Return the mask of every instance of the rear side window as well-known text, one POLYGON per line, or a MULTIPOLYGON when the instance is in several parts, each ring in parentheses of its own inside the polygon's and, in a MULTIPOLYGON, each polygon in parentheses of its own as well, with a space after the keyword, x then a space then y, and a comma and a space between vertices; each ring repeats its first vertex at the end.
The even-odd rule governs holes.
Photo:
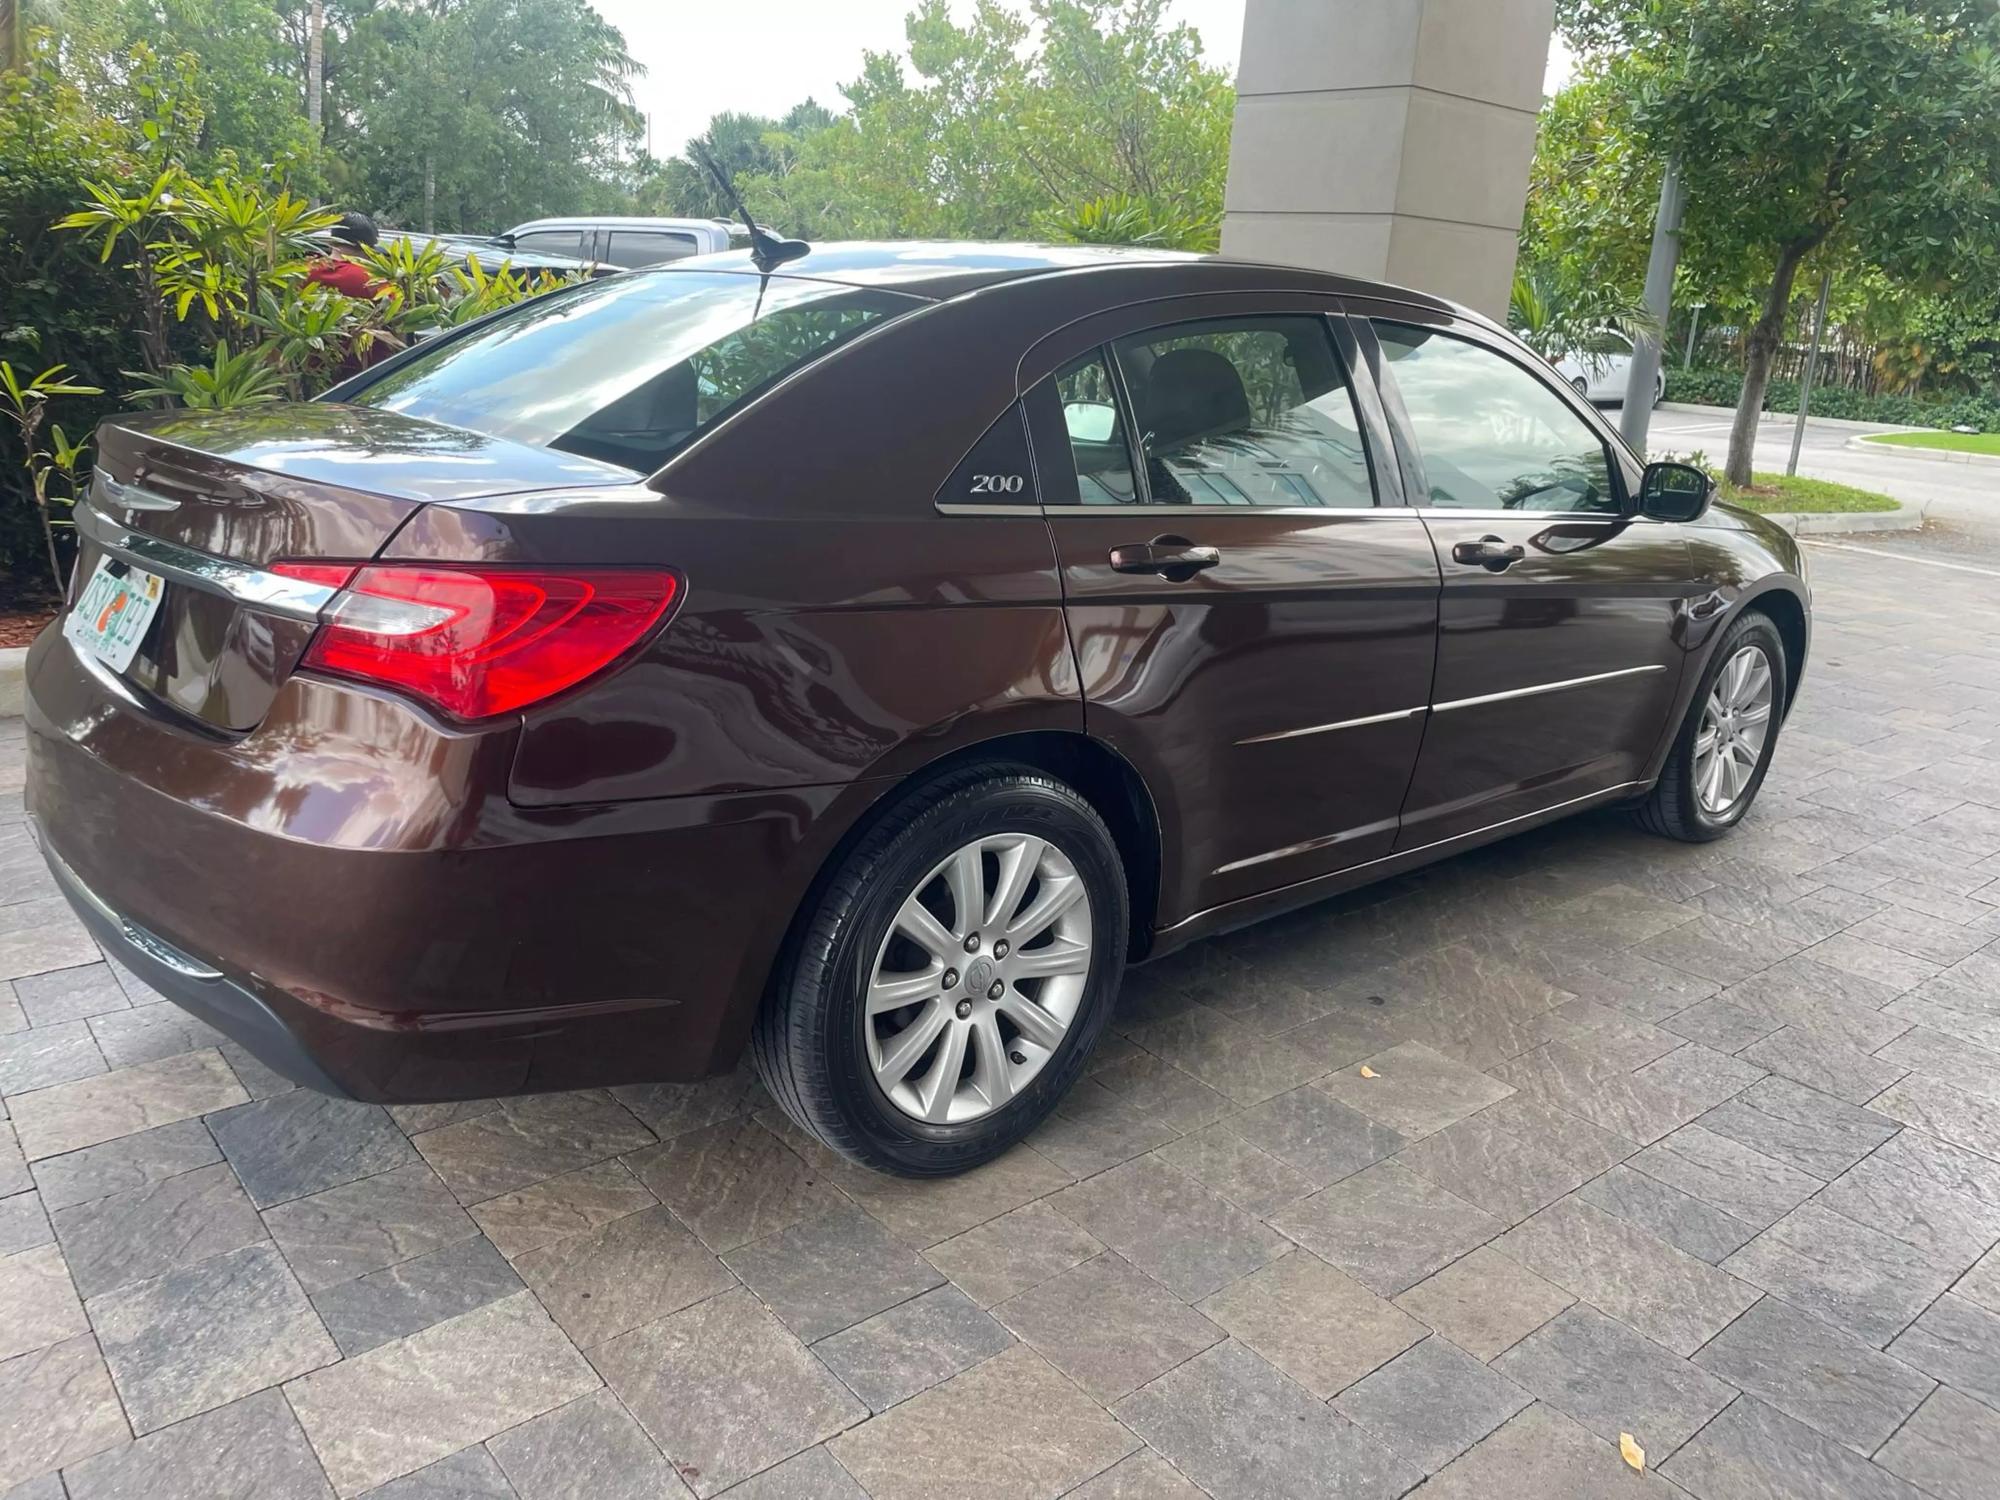
POLYGON ((1064 428, 1076 471, 1079 503, 1097 505, 1134 503, 1137 497, 1131 451, 1109 369, 1103 358, 1095 352, 1069 365, 1054 377, 1064 428))
POLYGON ((537 298, 467 335, 449 340, 390 371, 348 398, 354 404, 379 407, 500 438, 574 453, 644 474, 651 473, 707 428, 773 384, 888 320, 925 305, 923 299, 893 292, 781 277, 669 271, 608 278, 537 298))
POLYGON ((694 255, 698 249, 694 236, 660 231, 641 231, 614 229, 609 234, 605 258, 608 263, 623 268, 637 268, 694 255))
POLYGON ((1313 316, 1277 316, 1172 326, 1118 340, 1113 348, 1134 409, 1148 489, 1152 503, 1271 507, 1369 508, 1375 504, 1368 457, 1348 383, 1324 320, 1313 316))
POLYGON ((583 255, 583 235, 579 229, 534 231, 517 236, 514 242, 516 248, 541 254, 551 254, 578 258, 583 255))

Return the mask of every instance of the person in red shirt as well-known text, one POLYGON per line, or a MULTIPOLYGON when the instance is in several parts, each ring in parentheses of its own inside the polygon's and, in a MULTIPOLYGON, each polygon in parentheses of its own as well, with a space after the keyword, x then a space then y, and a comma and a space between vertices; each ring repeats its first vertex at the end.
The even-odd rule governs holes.
MULTIPOLYGON (((306 274, 308 282, 325 285, 352 298, 363 299, 375 296, 381 286, 365 266, 354 260, 336 254, 317 258, 310 262, 306 274)), ((357 248, 376 244, 379 237, 377 227, 371 218, 358 212, 348 212, 328 232, 335 243, 357 248)))

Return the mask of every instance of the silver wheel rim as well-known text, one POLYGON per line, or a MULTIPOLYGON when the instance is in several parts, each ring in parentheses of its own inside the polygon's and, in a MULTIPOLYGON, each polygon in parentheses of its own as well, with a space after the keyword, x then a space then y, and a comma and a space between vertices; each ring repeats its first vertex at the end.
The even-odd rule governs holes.
POLYGON ((875 955, 864 1000, 864 1026, 871 1069, 881 1091, 901 1112, 930 1124, 956 1124, 977 1120, 1004 1106, 1034 1079, 1061 1045, 1081 1006, 1092 958, 1092 914, 1088 893, 1072 862, 1055 845, 1029 834, 1001 833, 974 840, 938 863, 907 895, 875 955))
POLYGON ((1762 757, 1770 734, 1775 682, 1766 654, 1757 646, 1743 646, 1729 658, 1712 684, 1695 742, 1695 787, 1700 808, 1712 817, 1727 814, 1743 799, 1762 757))

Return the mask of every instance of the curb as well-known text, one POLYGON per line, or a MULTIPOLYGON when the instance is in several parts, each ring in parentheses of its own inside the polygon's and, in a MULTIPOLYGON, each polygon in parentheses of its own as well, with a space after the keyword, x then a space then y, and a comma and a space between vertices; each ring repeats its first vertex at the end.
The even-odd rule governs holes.
POLYGON ((0 718, 17 717, 24 712, 26 665, 29 647, 0 649, 0 718))
MULTIPOLYGON (((1984 454, 1877 442, 1866 436, 1858 436, 1848 439, 1848 448, 1875 453, 1915 458, 1926 461, 1979 466, 2000 467, 2000 454, 1984 454)), ((1901 431, 1919 431, 1927 429, 1897 429, 1901 431)))
POLYGON ((1924 511, 1920 506, 1903 505, 1894 511, 1866 512, 1829 512, 1767 513, 1762 517, 1777 524, 1793 535, 1833 534, 1917 530, 1923 525, 1924 511))
MULTIPOLYGON (((1814 426, 1880 434, 1899 432, 1929 430, 1918 427, 1821 416, 1809 413, 1808 422, 1814 426)), ((1719 418, 1733 418, 1736 408, 1668 401, 1661 404, 1654 410, 1719 418)), ((1797 414, 1768 411, 1760 412, 1760 423, 1794 421, 1797 414)))

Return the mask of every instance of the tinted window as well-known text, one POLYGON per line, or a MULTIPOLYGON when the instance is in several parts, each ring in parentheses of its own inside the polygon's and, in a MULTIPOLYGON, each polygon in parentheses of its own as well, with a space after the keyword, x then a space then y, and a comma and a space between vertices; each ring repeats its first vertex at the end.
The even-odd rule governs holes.
POLYGON ((516 248, 544 254, 554 254, 576 258, 584 256, 582 231, 572 229, 535 231, 517 236, 514 241, 516 248))
POLYGON ((605 258, 610 264, 625 268, 636 268, 690 256, 696 253, 697 247, 694 236, 657 231, 620 230, 611 230, 605 258))
POLYGON ((1375 504, 1367 458, 1352 397, 1323 319, 1302 316, 1219 321, 1173 327, 1119 340, 1114 346, 1136 418, 1153 503, 1246 506, 1371 507, 1375 504))
POLYGON ((1593 430, 1543 382, 1520 365, 1494 351, 1436 331, 1380 322, 1376 327, 1388 371, 1400 394, 1421 453, 1429 490, 1427 504, 1444 507, 1567 512, 1620 510, 1606 447, 1593 430))
POLYGON ((1080 502, 1086 504, 1130 504, 1137 498, 1131 456, 1110 373, 1103 358, 1094 352, 1057 373, 1054 382, 1077 475, 1080 502))
POLYGON ((351 398, 356 404, 377 406, 499 437, 573 452, 643 473, 654 471, 695 435, 757 392, 891 317, 925 304, 902 294, 795 279, 668 271, 639 276, 616 276, 535 299, 473 332, 398 366, 351 398))

